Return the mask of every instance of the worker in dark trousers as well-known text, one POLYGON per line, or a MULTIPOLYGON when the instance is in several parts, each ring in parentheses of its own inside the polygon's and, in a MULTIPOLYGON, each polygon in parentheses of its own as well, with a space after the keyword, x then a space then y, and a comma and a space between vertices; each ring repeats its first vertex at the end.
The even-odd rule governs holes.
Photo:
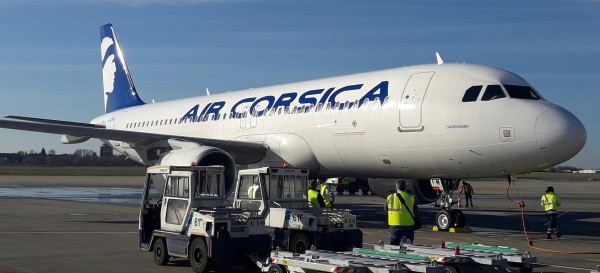
POLYGON ((472 199, 472 194, 473 196, 474 192, 472 185, 463 180, 462 183, 461 189, 459 193, 459 195, 464 192, 465 194, 465 207, 469 207, 469 202, 473 208, 474 207, 472 199))
POLYGON ((310 180, 309 185, 308 195, 308 199, 309 205, 313 208, 323 208, 326 206, 323 197, 318 189, 318 186, 316 181, 314 180, 310 180))
POLYGON ((547 217, 549 224, 547 231, 547 236, 546 234, 547 239, 552 239, 551 234, 556 234, 556 238, 561 238, 561 234, 558 230, 558 220, 557 218, 558 214, 557 209, 561 204, 559 196, 554 193, 554 188, 551 186, 549 186, 546 191, 546 194, 543 195, 541 199, 541 204, 544 208, 546 212, 547 217))
POLYGON ((406 191, 406 182, 403 180, 396 180, 396 191, 388 196, 386 204, 384 208, 388 215, 388 223, 390 227, 391 239, 390 245, 400 245, 401 241, 403 237, 410 240, 412 243, 414 240, 414 219, 408 211, 410 209, 413 216, 417 217, 417 207, 414 196, 406 191), (400 200, 400 196, 406 205, 405 207, 400 200))

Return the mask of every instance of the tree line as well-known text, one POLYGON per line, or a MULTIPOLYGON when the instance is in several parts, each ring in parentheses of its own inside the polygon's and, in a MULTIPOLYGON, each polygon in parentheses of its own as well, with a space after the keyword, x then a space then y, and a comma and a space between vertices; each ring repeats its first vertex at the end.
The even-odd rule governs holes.
POLYGON ((80 149, 76 150, 71 154, 58 154, 52 149, 47 152, 43 148, 40 153, 33 150, 27 151, 20 151, 16 153, 0 153, 0 166, 72 166, 77 167, 82 166, 140 166, 140 164, 121 155, 110 155, 100 157, 95 151, 87 149, 80 149))

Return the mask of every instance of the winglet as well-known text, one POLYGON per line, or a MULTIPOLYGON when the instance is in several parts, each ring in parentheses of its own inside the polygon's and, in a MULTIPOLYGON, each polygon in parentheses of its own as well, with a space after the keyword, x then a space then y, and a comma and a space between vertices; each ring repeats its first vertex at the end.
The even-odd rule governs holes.
POLYGON ((437 51, 435 54, 436 56, 437 64, 440 65, 444 63, 439 53, 437 51))
POLYGON ((103 89, 105 108, 106 113, 133 106, 145 104, 139 97, 137 93, 127 66, 113 27, 110 23, 100 27, 101 49, 103 84, 103 89))

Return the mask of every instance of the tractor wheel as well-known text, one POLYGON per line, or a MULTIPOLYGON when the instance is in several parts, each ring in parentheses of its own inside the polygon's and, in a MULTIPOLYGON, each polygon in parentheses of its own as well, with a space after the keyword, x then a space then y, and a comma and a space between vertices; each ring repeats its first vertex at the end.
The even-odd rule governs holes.
POLYGON ((166 246, 166 242, 164 238, 158 238, 155 242, 155 243, 153 251, 153 256, 154 262, 158 265, 165 265, 168 263, 169 259, 168 251, 166 246))
POLYGON ((208 253, 206 244, 202 238, 198 237, 193 240, 190 248, 189 257, 190 263, 194 272, 199 273, 204 272, 207 266, 209 257, 208 258, 208 253))

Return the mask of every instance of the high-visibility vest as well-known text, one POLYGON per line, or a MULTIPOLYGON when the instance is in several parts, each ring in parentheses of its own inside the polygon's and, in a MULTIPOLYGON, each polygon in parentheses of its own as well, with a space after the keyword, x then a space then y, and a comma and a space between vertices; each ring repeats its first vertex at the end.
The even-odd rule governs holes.
POLYGON ((248 188, 248 198, 252 199, 257 198, 257 194, 256 194, 259 188, 259 186, 257 185, 252 185, 252 186, 248 188))
POLYGON ((332 206, 331 198, 326 193, 326 189, 327 185, 323 183, 324 184, 320 184, 320 192, 324 200, 325 206, 327 208, 331 208, 332 206))
POLYGON ((413 217, 409 214, 408 209, 410 209, 410 211, 414 216, 414 211, 412 211, 415 201, 414 197, 406 192, 400 191, 399 193, 402 197, 409 208, 405 207, 395 193, 391 194, 387 197, 388 223, 391 226, 414 226, 414 221, 413 217))
POLYGON ((559 196, 554 194, 553 192, 549 192, 542 196, 541 201, 541 205, 544 206, 545 211, 549 211, 552 210, 556 211, 559 206, 561 205, 559 196))
POLYGON ((320 207, 318 200, 317 196, 318 198, 319 193, 317 190, 309 189, 308 192, 308 202, 312 204, 314 205, 312 206, 320 207))

